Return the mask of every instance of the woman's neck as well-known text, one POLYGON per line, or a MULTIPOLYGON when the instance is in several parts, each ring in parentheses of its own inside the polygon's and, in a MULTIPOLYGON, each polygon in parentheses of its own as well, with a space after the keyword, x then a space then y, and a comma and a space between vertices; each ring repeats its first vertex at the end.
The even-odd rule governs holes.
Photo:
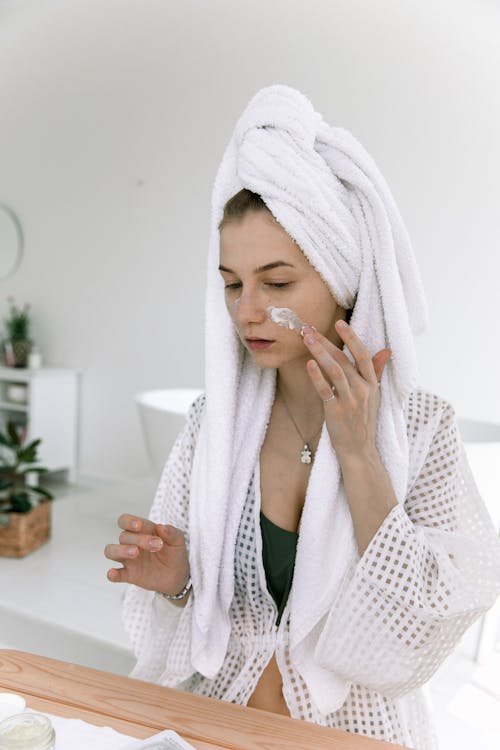
POLYGON ((297 421, 305 428, 309 423, 313 427, 321 422, 324 413, 322 401, 315 389, 306 370, 306 363, 310 357, 306 357, 301 361, 294 361, 277 370, 277 390, 297 421))

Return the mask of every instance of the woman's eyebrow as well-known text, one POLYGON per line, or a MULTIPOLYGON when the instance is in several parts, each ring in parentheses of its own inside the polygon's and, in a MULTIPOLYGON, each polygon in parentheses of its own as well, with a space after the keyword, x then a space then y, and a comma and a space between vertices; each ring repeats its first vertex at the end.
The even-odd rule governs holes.
MULTIPOLYGON (((259 267, 254 270, 254 273, 257 274, 282 266, 294 268, 293 264, 288 263, 284 261, 276 261, 264 265, 259 267)), ((222 265, 219 265, 219 270, 228 273, 235 274, 234 271, 222 265)))

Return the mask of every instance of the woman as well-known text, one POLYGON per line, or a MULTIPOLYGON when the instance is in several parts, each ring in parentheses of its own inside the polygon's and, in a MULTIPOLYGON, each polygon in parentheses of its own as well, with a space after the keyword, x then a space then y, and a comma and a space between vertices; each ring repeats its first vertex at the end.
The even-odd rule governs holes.
POLYGON ((168 458, 149 519, 121 515, 119 544, 106 546, 105 556, 123 565, 108 572, 110 581, 129 583, 123 616, 137 653, 136 677, 426 750, 437 747, 421 689, 467 628, 494 601, 500 586, 499 542, 470 475, 450 404, 418 387, 413 335, 425 327, 426 309, 418 272, 405 229, 387 186, 370 157, 348 132, 327 126, 303 94, 283 85, 260 90, 240 117, 215 179, 206 307, 206 393, 191 406, 185 427, 168 458), (283 316, 296 326, 278 325, 283 316))

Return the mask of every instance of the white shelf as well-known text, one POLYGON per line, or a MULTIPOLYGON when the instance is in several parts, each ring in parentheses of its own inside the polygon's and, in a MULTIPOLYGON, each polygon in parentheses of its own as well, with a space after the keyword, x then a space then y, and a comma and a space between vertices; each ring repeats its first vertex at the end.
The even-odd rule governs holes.
POLYGON ((0 401, 0 410, 19 411, 24 412, 28 412, 28 405, 24 404, 19 404, 12 402, 4 401, 0 401))
POLYGON ((82 370, 76 368, 54 367, 28 368, 21 368, 0 366, 0 380, 18 383, 26 383, 36 378, 40 377, 40 374, 47 375, 53 377, 63 377, 69 374, 81 374, 82 370))
POLYGON ((76 474, 77 458, 79 370, 68 368, 59 368, 45 367, 37 369, 0 367, 0 430, 5 431, 9 419, 22 427, 27 426, 26 440, 42 439, 39 448, 39 462, 50 471, 67 471, 69 480, 74 481, 76 474), (7 391, 9 384, 26 384, 26 405, 7 400, 7 391))

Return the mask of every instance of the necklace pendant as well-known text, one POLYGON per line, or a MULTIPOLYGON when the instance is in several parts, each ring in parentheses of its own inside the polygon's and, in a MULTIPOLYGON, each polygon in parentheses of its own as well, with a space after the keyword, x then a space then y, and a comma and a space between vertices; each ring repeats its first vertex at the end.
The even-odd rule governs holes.
POLYGON ((312 460, 312 453, 307 443, 306 443, 302 449, 300 459, 303 464, 310 464, 312 460))

